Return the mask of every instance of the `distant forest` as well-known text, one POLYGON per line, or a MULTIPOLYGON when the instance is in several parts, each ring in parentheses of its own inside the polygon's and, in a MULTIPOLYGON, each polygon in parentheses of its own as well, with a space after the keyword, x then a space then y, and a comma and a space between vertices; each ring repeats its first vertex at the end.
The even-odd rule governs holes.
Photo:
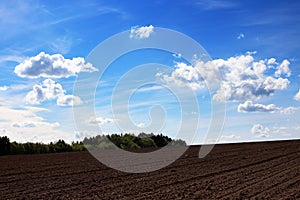
POLYGON ((52 153, 61 152, 71 152, 91 150, 104 149, 110 149, 115 147, 112 144, 108 142, 107 138, 118 147, 124 149, 144 148, 153 147, 162 147, 168 144, 175 146, 178 145, 185 145, 186 147, 186 142, 182 140, 174 140, 168 137, 161 134, 157 135, 152 134, 141 133, 137 136, 130 134, 115 134, 103 136, 98 135, 94 137, 88 138, 84 138, 84 140, 80 142, 72 142, 70 145, 63 140, 59 140, 55 142, 50 142, 49 144, 39 143, 34 143, 30 142, 24 143, 10 142, 10 139, 6 136, 0 136, 0 155, 28 154, 52 153))

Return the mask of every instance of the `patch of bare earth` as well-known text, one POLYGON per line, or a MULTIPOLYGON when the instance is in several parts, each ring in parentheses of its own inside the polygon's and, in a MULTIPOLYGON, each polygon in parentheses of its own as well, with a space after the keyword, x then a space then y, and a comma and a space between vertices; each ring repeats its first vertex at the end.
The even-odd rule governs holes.
POLYGON ((184 155, 170 166, 154 172, 141 174, 132 174, 116 171, 105 166, 91 156, 88 152, 27 155, 0 156, 0 199, 89 199, 300 199, 300 140, 290 141, 216 145, 212 152, 202 160, 198 158, 199 146, 190 147, 184 155))

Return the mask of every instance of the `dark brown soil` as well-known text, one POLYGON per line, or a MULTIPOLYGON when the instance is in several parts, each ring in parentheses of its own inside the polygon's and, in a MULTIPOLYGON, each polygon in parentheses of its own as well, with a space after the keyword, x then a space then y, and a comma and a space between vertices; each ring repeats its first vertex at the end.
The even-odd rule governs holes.
POLYGON ((209 155, 203 159, 198 158, 199 147, 195 146, 191 147, 181 158, 171 165, 158 171, 141 174, 132 174, 120 172, 106 167, 92 157, 88 152, 27 155, 4 156, 0 157, 0 199, 128 199, 300 199, 300 140, 290 141, 235 144, 217 145, 209 155))

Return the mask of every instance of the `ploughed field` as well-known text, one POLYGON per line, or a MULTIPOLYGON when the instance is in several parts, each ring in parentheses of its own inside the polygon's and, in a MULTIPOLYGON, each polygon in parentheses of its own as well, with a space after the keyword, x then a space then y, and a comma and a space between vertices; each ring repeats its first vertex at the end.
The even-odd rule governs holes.
POLYGON ((193 146, 179 159, 169 166, 160 170, 148 173, 138 174, 125 173, 108 168, 95 159, 87 152, 57 153, 51 154, 0 156, 0 199, 128 199, 300 199, 300 140, 289 141, 216 145, 212 152, 202 160, 198 158, 199 146, 193 146))

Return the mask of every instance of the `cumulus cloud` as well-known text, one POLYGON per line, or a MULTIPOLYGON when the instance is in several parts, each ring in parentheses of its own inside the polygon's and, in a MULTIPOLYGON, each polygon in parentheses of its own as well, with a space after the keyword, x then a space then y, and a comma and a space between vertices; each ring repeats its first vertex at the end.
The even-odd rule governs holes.
POLYGON ((272 75, 267 71, 270 69, 267 62, 275 64, 276 60, 273 59, 269 60, 263 60, 255 61, 252 53, 249 52, 245 55, 231 57, 226 60, 222 59, 216 59, 208 62, 198 61, 195 66, 191 66, 184 63, 176 63, 174 71, 170 74, 157 74, 166 82, 173 82, 180 86, 187 86, 194 90, 200 90, 205 87, 204 80, 211 85, 219 84, 220 86, 216 93, 213 95, 214 100, 221 101, 237 101, 258 100, 264 97, 273 95, 276 90, 285 90, 290 82, 287 78, 279 76, 289 74, 287 70, 283 70, 289 65, 285 59, 281 64, 277 64, 277 70, 281 69, 282 72, 278 72, 278 76, 272 75))
POLYGON ((267 64, 270 65, 274 65, 274 64, 278 65, 278 63, 277 63, 275 58, 271 58, 267 60, 267 64))
POLYGON ((251 133, 256 135, 256 137, 269 137, 269 135, 270 129, 260 124, 257 124, 253 125, 253 126, 251 130, 251 133))
POLYGON ((299 90, 294 97, 295 100, 300 101, 300 88, 299 90))
POLYGON ((8 87, 6 86, 0 86, 0 91, 4 91, 8 90, 8 87))
POLYGON ((45 101, 46 100, 52 100, 57 98, 60 96, 64 95, 65 91, 63 90, 62 85, 50 79, 45 79, 41 85, 38 84, 34 85, 32 91, 31 91, 26 95, 25 99, 27 103, 32 104, 40 104, 40 103, 45 101))
POLYGON ((29 58, 15 67, 14 72, 19 76, 23 78, 41 78, 39 77, 48 78, 65 78, 76 75, 81 72, 93 72, 98 70, 91 64, 85 62, 84 58, 80 57, 71 59, 66 59, 60 54, 56 54, 50 55, 42 52, 37 55, 29 58))
POLYGON ((288 77, 291 76, 291 70, 289 68, 290 62, 288 60, 284 60, 281 64, 277 66, 277 69, 275 73, 275 76, 278 77, 282 75, 284 75, 288 77))
POLYGON ((154 26, 152 25, 148 26, 144 26, 140 27, 136 26, 132 27, 130 32, 130 36, 129 36, 130 38, 141 39, 149 38, 151 34, 154 30, 154 26))
POLYGON ((47 100, 52 100, 57 99, 57 105, 62 106, 69 106, 78 105, 82 103, 81 99, 78 97, 71 95, 66 95, 64 90, 61 84, 57 83, 54 81, 50 79, 45 79, 42 84, 38 84, 34 85, 32 90, 26 95, 25 99, 26 103, 31 104, 39 104, 47 100))
POLYGON ((246 36, 242 33, 241 33, 237 36, 237 40, 238 38, 239 40, 244 38, 246 36))
POLYGON ((257 104, 255 104, 251 101, 246 101, 245 103, 241 104, 239 104, 238 108, 238 112, 274 112, 278 110, 279 108, 275 106, 277 105, 271 104, 267 105, 259 104, 255 103, 257 104))
POLYGON ((214 96, 213 99, 221 101, 235 101, 256 100, 260 99, 265 96, 273 95, 276 90, 285 90, 290 82, 287 78, 268 76, 266 72, 268 68, 264 60, 254 61, 253 55, 241 55, 243 56, 232 57, 226 60, 220 59, 213 61, 217 68, 222 69, 226 69, 222 71, 224 73, 222 82, 220 88, 214 96))
POLYGON ((172 75, 157 74, 157 76, 161 76, 164 81, 170 83, 174 83, 179 86, 187 86, 194 90, 198 90, 204 88, 203 78, 202 77, 199 70, 197 68, 190 65, 188 65, 182 62, 177 62, 175 66, 176 69, 170 74, 172 75))
POLYGON ((82 104, 82 100, 78 97, 73 95, 61 95, 63 96, 59 96, 57 99, 57 105, 62 106, 73 106, 80 105, 82 104))
POLYGON ((297 107, 292 107, 292 106, 285 108, 279 107, 274 104, 270 104, 266 105, 262 104, 254 103, 251 101, 246 101, 242 104, 239 104, 238 108, 238 112, 242 112, 246 113, 251 112, 265 112, 274 113, 274 112, 288 115, 291 114, 296 113, 294 112, 300 108, 297 107))
POLYGON ((114 120, 110 118, 96 117, 98 118, 90 119, 88 122, 89 124, 94 125, 101 125, 108 124, 114 122, 114 120))

